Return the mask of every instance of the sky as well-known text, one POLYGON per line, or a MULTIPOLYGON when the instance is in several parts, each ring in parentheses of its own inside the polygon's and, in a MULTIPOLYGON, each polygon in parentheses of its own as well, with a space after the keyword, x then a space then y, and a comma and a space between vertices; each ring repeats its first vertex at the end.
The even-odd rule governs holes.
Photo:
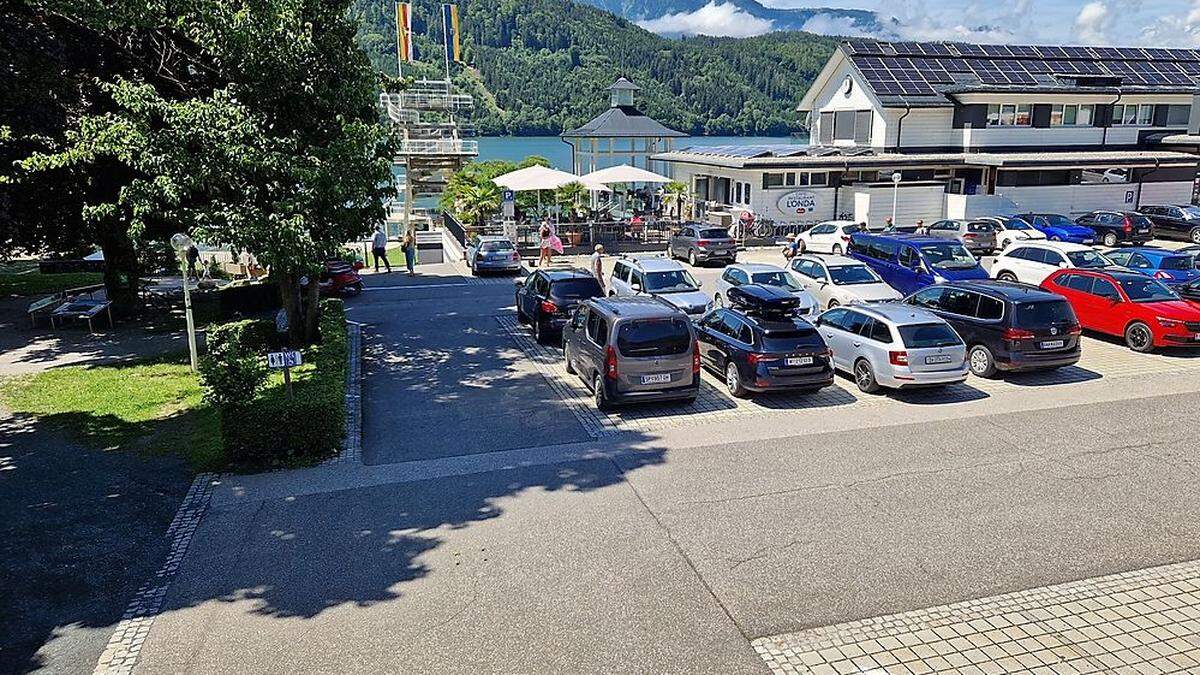
MULTIPOLYGON (((1200 0, 965 0, 955 3, 932 0, 758 0, 764 5, 772 7, 840 7, 872 10, 895 19, 895 34, 878 37, 918 40, 946 40, 1038 44, 1082 44, 1128 46, 1200 47, 1200 0)), ((754 18, 719 0, 714 0, 696 12, 671 15, 639 23, 653 31, 696 33, 742 37, 768 32, 773 28, 770 22, 754 18)), ((861 30, 828 17, 816 17, 805 29, 828 34, 861 34, 861 30)))

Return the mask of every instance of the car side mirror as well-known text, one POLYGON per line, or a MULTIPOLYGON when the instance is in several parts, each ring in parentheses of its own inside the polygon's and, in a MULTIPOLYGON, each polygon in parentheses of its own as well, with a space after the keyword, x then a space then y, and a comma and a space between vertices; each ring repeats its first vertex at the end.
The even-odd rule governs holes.
POLYGON ((641 284, 633 281, 630 285, 631 290, 636 293, 641 293, 643 289, 641 284))
POLYGON ((1058 264, 1059 269, 1067 269, 1069 268, 1069 264, 1067 262, 1063 261, 1058 264))
POLYGON ((524 286, 525 282, 525 279, 523 278, 518 277, 513 280, 513 282, 516 287, 520 287, 524 286))

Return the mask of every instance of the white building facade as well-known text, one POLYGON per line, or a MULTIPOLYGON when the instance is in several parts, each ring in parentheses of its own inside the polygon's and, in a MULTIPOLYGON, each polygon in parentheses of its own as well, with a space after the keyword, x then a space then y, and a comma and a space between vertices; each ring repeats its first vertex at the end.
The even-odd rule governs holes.
POLYGON ((711 210, 752 211, 758 218, 804 227, 828 219, 849 219, 880 227, 894 212, 897 223, 1036 211, 1075 216, 1097 209, 1135 210, 1142 204, 1193 203, 1198 156, 1170 139, 1194 138, 1200 129, 1196 92, 1200 74, 1200 52, 1192 50, 974 45, 955 43, 889 43, 855 39, 839 46, 800 104, 799 111, 807 117, 812 136, 810 146, 763 146, 691 148, 656 156, 672 165, 675 178, 691 185, 694 198, 711 210))

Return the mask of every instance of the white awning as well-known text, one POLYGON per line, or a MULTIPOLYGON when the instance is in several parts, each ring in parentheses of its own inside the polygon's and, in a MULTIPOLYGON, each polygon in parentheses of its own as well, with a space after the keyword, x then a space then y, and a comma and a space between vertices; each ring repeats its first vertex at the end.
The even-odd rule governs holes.
POLYGON ((583 180, 594 183, 603 184, 636 183, 670 183, 672 179, 656 173, 629 165, 618 165, 593 172, 582 176, 583 180))
POLYGON ((541 166, 532 166, 505 174, 493 179, 494 184, 518 192, 544 190, 554 190, 573 183, 582 183, 589 191, 612 191, 603 184, 594 182, 567 172, 541 166))

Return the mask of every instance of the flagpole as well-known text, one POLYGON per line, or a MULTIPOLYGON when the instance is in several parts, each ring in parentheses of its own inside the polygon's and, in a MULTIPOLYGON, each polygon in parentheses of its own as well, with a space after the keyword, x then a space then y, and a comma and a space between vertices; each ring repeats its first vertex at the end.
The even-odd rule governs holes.
POLYGON ((442 4, 443 13, 443 27, 445 43, 444 55, 447 90, 447 94, 450 94, 451 72, 450 64, 451 38, 451 14, 450 5, 442 4))
POLYGON ((396 28, 397 64, 398 79, 403 79, 403 63, 405 56, 402 52, 403 41, 402 37, 402 33, 405 29, 401 16, 401 11, 402 3, 396 1, 395 6, 396 28))

